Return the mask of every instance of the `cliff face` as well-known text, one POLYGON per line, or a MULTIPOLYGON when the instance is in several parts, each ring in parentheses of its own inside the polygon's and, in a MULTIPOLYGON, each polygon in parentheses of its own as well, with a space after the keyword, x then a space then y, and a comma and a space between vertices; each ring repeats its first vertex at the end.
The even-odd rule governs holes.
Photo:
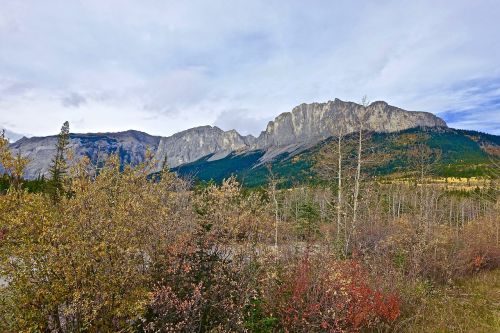
MULTIPOLYGON (((125 131, 127 132, 109 133, 83 134, 71 134, 69 148, 73 153, 76 161, 84 156, 88 156, 94 164, 103 160, 111 154, 119 154, 122 164, 137 164, 144 161, 147 147, 155 151, 160 138, 136 131, 125 131)), ((51 136, 47 137, 41 137, 23 138, 10 146, 15 155, 20 152, 22 156, 28 157, 30 161, 27 167, 25 176, 28 178, 35 178, 42 175, 47 175, 52 160, 56 151, 55 147, 57 140, 57 136, 51 136)))
MULTIPOLYGON (((84 156, 88 156, 94 164, 103 160, 111 154, 118 154, 122 163, 136 165, 144 161, 147 148, 151 150, 158 161, 163 162, 166 155, 169 166, 173 167, 196 160, 209 154, 213 154, 212 159, 222 158, 231 152, 249 147, 256 138, 240 136, 235 130, 225 132, 217 127, 203 126, 177 133, 169 137, 159 137, 136 131, 130 131, 114 133, 80 134, 71 134, 69 147, 77 160, 84 156)), ((55 154, 56 136, 43 137, 23 138, 10 146, 14 153, 18 153, 30 159, 25 176, 29 178, 35 178, 42 175, 47 175, 52 159, 55 154)))
POLYGON ((331 136, 336 136, 342 133, 346 134, 357 130, 360 122, 365 130, 380 132, 393 132, 419 126, 434 127, 447 125, 444 121, 430 113, 406 111, 396 107, 391 106, 384 102, 374 102, 365 109, 360 105, 352 102, 346 102, 336 99, 325 103, 300 104, 290 112, 281 114, 273 121, 269 122, 265 131, 258 137, 256 147, 262 149, 307 143, 314 143, 331 136))
POLYGON ((155 158, 162 162, 166 156, 169 166, 173 167, 192 162, 210 154, 214 154, 211 159, 223 158, 233 151, 245 149, 255 142, 255 138, 250 136, 244 137, 234 130, 224 131, 217 127, 207 126, 201 126, 177 133, 169 137, 162 138, 159 143, 155 158))
MULTIPOLYGON (((106 158, 109 154, 118 153, 123 164, 137 164, 144 161, 147 146, 153 152, 156 159, 161 162, 166 158, 170 167, 174 167, 197 160, 212 153, 210 160, 220 159, 235 151, 264 150, 263 162, 271 159, 282 152, 295 150, 308 145, 312 145, 328 137, 356 131, 361 121, 364 129, 379 132, 392 132, 420 126, 433 127, 447 125, 444 121, 430 113, 406 111, 383 102, 374 102, 365 109, 360 104, 336 100, 323 103, 301 104, 289 112, 281 114, 268 124, 266 130, 257 138, 250 135, 242 136, 234 130, 224 131, 217 127, 205 126, 189 129, 167 137, 152 136, 138 131, 130 131, 114 133, 80 134, 72 134, 70 146, 76 158, 87 156, 95 163, 106 158)), ((27 168, 26 177, 33 178, 39 175, 46 175, 55 152, 56 136, 24 138, 11 145, 13 151, 31 159, 27 168)))

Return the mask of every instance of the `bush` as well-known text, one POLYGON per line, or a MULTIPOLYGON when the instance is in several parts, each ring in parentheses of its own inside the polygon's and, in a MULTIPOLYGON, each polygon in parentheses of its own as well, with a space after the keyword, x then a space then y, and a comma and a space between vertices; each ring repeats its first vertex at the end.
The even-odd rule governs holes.
POLYGON ((193 235, 179 241, 166 248, 165 257, 161 267, 157 267, 158 275, 154 277, 157 282, 148 304, 146 313, 140 324, 140 331, 149 332, 167 331, 178 332, 208 332, 215 329, 226 331, 238 331, 243 329, 244 320, 243 315, 248 299, 248 281, 244 276, 245 268, 238 264, 238 258, 233 253, 225 252, 217 242, 217 238, 205 228, 200 227, 199 231, 193 235))
POLYGON ((359 262, 352 260, 341 261, 325 258, 321 256, 312 257, 306 253, 292 265, 286 268, 284 273, 278 278, 276 288, 267 295, 267 311, 277 317, 283 330, 287 332, 333 332, 354 331, 374 327, 383 323, 396 321, 400 313, 398 296, 391 293, 387 294, 372 288, 367 283, 368 275, 359 262))

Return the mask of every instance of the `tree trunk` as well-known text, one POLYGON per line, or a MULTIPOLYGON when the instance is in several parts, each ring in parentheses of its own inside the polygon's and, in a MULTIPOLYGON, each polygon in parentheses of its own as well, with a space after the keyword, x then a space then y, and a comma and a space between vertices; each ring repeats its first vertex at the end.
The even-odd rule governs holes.
POLYGON ((360 178, 361 166, 362 144, 362 128, 360 124, 358 143, 357 161, 357 165, 355 181, 354 197, 353 204, 353 223, 352 227, 353 233, 353 238, 355 232, 357 220, 359 191, 360 187, 360 178))
POLYGON ((341 219, 342 209, 342 154, 341 150, 342 142, 342 133, 341 131, 338 137, 338 179, 337 200, 337 241, 338 241, 340 234, 341 219))

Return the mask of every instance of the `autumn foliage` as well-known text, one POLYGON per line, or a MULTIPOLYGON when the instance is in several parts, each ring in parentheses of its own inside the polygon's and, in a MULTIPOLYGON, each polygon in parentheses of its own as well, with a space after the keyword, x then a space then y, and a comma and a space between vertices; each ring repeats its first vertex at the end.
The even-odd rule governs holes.
POLYGON ((376 326, 383 322, 391 323, 397 319, 400 313, 400 303, 398 298, 395 294, 374 289, 368 283, 368 274, 359 262, 352 260, 341 261, 307 254, 302 256, 284 272, 276 289, 268 298, 272 312, 276 314, 286 332, 299 332, 303 331, 316 332, 352 332, 376 326))
POLYGON ((20 185, 24 159, 10 155, 5 141, 0 141, 0 159, 11 187, 0 195, 0 332, 340 332, 387 331, 404 325, 419 312, 430 286, 447 285, 458 279, 499 268, 498 203, 495 190, 485 189, 473 194, 451 194, 445 190, 428 187, 415 189, 406 184, 388 186, 374 182, 359 189, 360 199, 355 224, 349 215, 350 202, 346 196, 345 210, 337 210, 335 189, 327 187, 300 187, 289 189, 244 189, 233 176, 222 183, 196 187, 166 170, 158 171, 155 162, 149 155, 146 162, 134 167, 122 166, 117 156, 112 156, 103 163, 93 166, 87 158, 70 167, 56 199, 49 193, 30 193, 20 185))

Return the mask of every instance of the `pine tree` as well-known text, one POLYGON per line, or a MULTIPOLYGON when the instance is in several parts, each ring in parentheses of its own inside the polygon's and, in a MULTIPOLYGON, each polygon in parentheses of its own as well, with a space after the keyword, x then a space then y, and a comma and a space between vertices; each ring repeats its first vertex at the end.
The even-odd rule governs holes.
POLYGON ((63 125, 59 134, 56 146, 56 153, 52 161, 49 172, 51 177, 49 184, 49 192, 54 202, 58 202, 60 198, 64 193, 64 180, 67 171, 66 154, 68 148, 69 142, 69 124, 67 120, 63 125))
POLYGON ((169 172, 170 170, 167 159, 167 154, 165 154, 161 167, 161 171, 162 175, 169 172))

